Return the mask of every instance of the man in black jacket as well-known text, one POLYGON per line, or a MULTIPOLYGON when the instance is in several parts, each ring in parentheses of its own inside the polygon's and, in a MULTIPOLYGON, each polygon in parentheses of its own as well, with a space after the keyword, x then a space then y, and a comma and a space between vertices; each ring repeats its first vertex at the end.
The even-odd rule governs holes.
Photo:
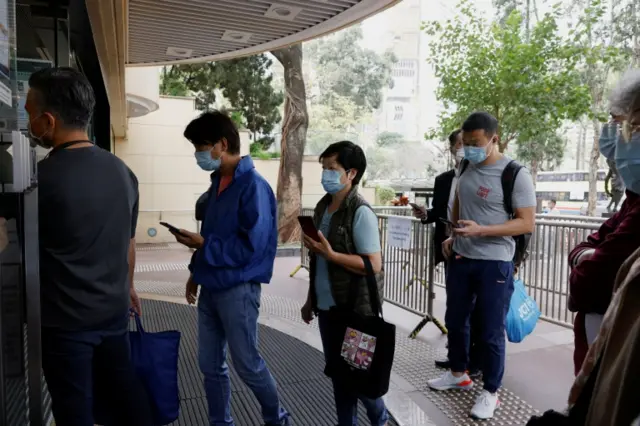
POLYGON ((445 261, 445 272, 446 270, 446 260, 441 250, 442 244, 449 236, 448 226, 439 219, 445 219, 450 220, 456 188, 457 176, 457 170, 464 156, 464 152, 462 142, 461 130, 456 130, 449 135, 450 151, 455 159, 455 168, 441 174, 435 178, 432 208, 428 209, 414 209, 414 216, 420 219, 423 224, 430 224, 435 222, 434 245, 435 249, 435 259, 436 265, 445 261))
MULTIPOLYGON (((414 216, 420 219, 423 224, 428 224, 435 223, 435 230, 433 238, 435 250, 435 261, 436 265, 444 261, 445 275, 448 265, 441 249, 443 242, 450 236, 450 231, 445 223, 439 219, 446 219, 451 221, 453 206, 457 184, 459 167, 464 157, 464 152, 462 138, 462 131, 459 129, 449 134, 450 150, 455 159, 455 167, 452 169, 439 175, 435 178, 432 208, 428 209, 422 207, 418 209, 414 209, 414 216)), ((477 345, 473 344, 470 354, 472 366, 479 365, 477 362, 477 350, 472 349, 477 345)), ((447 358, 440 360, 436 360, 436 366, 443 368, 449 368, 449 362, 447 358)), ((471 367, 470 376, 477 376, 479 373, 479 369, 471 367)), ((472 333, 472 342, 474 341, 474 337, 472 333)), ((477 322, 472 320, 472 324, 477 322)))

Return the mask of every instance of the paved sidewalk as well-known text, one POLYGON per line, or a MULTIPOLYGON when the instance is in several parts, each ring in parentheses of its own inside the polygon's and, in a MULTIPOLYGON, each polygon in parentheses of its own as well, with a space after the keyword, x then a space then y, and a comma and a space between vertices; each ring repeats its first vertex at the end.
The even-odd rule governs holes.
MULTIPOLYGON (((336 422, 331 383, 323 374, 324 357, 321 352, 299 340, 269 326, 261 324, 259 329, 260 337, 259 344, 261 353, 278 384, 279 394, 282 405, 290 412, 293 426, 334 426, 336 422)), ((181 338, 178 377, 181 400, 180 418, 172 426, 205 426, 209 425, 207 405, 203 384, 203 378, 198 367, 197 322, 197 308, 183 304, 149 300, 143 300, 143 320, 146 331, 151 332, 170 330, 181 330, 181 338)), ((231 412, 237 426, 263 425, 261 410, 253 394, 236 373, 234 368, 229 369, 232 396, 231 403, 231 412)), ((359 415, 362 425, 371 425, 367 422, 365 410, 360 406, 359 415)), ((392 419, 388 426, 398 426, 392 419)), ((233 359, 228 361, 233 366, 233 359)))
MULTIPOLYGON (((391 405, 396 404, 400 411, 395 414, 400 424, 415 426, 427 425, 476 424, 467 415, 481 386, 480 382, 472 392, 433 392, 427 388, 425 381, 442 373, 432 364, 435 358, 443 355, 446 338, 431 324, 427 325, 415 340, 408 339, 408 335, 420 318, 388 303, 385 307, 385 318, 398 326, 396 357, 394 367, 394 390, 387 398, 391 405)), ((524 425, 533 413, 551 408, 562 409, 572 382, 572 331, 544 322, 540 322, 533 334, 520 344, 508 344, 507 369, 501 394, 502 406, 495 418, 483 425, 524 425)), ((300 320, 299 309, 306 297, 308 286, 308 273, 302 269, 292 279, 289 275, 299 263, 299 258, 277 258, 272 284, 263 286, 261 322, 311 344, 318 339, 316 325, 307 326, 300 320)), ((163 300, 180 301, 184 300, 184 284, 189 276, 186 267, 191 255, 190 251, 176 248, 143 248, 137 255, 136 282, 138 291, 163 300)), ((444 293, 438 290, 434 306, 435 316, 444 319, 444 293)))

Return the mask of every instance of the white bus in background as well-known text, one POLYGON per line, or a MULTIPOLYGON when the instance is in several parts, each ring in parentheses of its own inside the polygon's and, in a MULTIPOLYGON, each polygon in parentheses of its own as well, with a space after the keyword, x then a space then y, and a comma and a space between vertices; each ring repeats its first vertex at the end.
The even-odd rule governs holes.
MULTIPOLYGON (((548 211, 548 205, 550 200, 557 200, 556 208, 564 215, 585 215, 588 201, 589 185, 587 171, 553 171, 551 172, 538 172, 536 183, 536 188, 537 198, 542 200, 543 212, 548 211)), ((606 208, 610 201, 605 192, 604 183, 607 172, 607 170, 599 170, 597 177, 597 205, 596 216, 600 216, 606 212, 606 208)))

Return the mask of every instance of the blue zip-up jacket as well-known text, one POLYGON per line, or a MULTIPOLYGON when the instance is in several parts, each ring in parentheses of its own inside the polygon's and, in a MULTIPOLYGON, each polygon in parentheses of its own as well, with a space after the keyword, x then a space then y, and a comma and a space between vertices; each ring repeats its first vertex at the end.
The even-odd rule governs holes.
POLYGON ((242 158, 235 170, 232 182, 218 195, 220 176, 214 172, 208 198, 205 215, 201 228, 201 234, 204 238, 203 247, 194 254, 191 267, 194 282, 211 290, 223 290, 246 282, 269 283, 272 276, 277 247, 277 219, 276 200, 270 185, 255 169, 252 159, 247 156, 242 158))

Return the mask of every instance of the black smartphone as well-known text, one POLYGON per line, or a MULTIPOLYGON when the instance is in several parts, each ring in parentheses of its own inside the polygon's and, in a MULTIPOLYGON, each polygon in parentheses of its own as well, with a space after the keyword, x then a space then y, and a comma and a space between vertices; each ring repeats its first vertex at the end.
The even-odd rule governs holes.
POLYGON ((298 216, 298 220, 301 226, 303 233, 311 238, 316 241, 320 243, 320 239, 318 235, 318 231, 315 225, 311 216, 298 216))
POLYGON ((421 211, 422 209, 423 208, 419 205, 415 203, 409 203, 409 204, 414 210, 421 211))
POLYGON ((458 228, 459 226, 454 225, 452 222, 447 219, 443 218, 439 218, 440 221, 445 224, 451 227, 452 228, 458 228))
POLYGON ((161 220, 160 224, 168 229, 173 233, 181 235, 185 236, 180 232, 180 229, 166 222, 162 222, 161 220))

